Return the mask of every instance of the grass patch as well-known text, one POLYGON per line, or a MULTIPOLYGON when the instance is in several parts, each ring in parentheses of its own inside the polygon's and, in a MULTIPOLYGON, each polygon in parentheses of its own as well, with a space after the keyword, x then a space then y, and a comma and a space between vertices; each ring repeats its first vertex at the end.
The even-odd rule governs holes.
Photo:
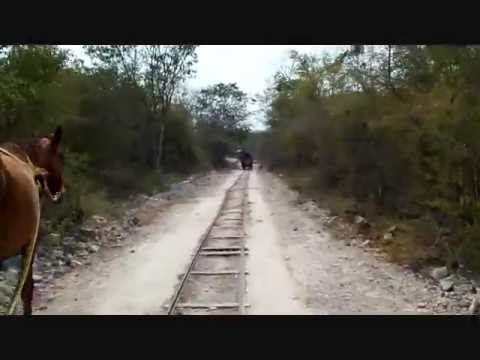
POLYGON ((436 249, 432 246, 436 236, 434 228, 425 221, 408 221, 392 218, 379 218, 374 220, 374 225, 377 235, 376 243, 387 255, 392 262, 404 265, 421 264, 437 265, 442 262, 436 249), (384 240, 383 233, 392 226, 396 226, 396 230, 392 239, 384 240))
POLYGON ((62 237, 74 230, 86 219, 94 215, 117 218, 123 215, 127 208, 132 196, 143 194, 148 196, 167 191, 171 185, 182 179, 186 175, 174 173, 163 173, 140 168, 133 169, 129 168, 108 169, 99 174, 95 174, 78 171, 68 177, 67 191, 62 202, 56 205, 47 203, 42 214, 42 234, 57 233, 62 237))
POLYGON ((346 214, 350 212, 358 212, 370 222, 371 229, 367 236, 371 239, 372 243, 383 251, 391 262, 404 265, 426 264, 433 265, 442 265, 448 262, 447 255, 433 247, 436 236, 435 227, 425 219, 401 219, 394 216, 381 215, 378 210, 369 204, 359 204, 353 198, 344 196, 340 191, 321 191, 315 184, 314 171, 303 171, 294 173, 285 171, 284 178, 291 189, 299 192, 301 196, 314 199, 324 208, 328 209, 333 216, 338 216, 351 223, 354 218, 346 214), (384 239, 383 234, 394 225, 397 229, 392 239, 384 239))

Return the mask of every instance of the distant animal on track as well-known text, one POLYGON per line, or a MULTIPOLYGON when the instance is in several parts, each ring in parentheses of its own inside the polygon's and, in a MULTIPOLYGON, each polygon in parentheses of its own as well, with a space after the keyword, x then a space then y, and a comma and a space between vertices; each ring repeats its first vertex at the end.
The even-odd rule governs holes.
POLYGON ((243 170, 252 170, 253 168, 253 158, 250 153, 246 152, 245 150, 241 150, 239 153, 239 159, 243 170))

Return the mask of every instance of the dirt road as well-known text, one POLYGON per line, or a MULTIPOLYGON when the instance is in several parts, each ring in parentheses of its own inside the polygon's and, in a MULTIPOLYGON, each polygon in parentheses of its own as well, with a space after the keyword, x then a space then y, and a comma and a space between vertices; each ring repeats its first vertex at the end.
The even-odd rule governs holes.
MULTIPOLYGON (((297 194, 289 189, 281 179, 266 172, 252 171, 249 178, 247 216, 245 220, 246 244, 249 249, 246 265, 248 273, 246 284, 246 300, 250 305, 247 314, 370 314, 429 313, 429 304, 437 303, 440 296, 438 291, 422 278, 397 266, 389 264, 374 252, 347 246, 331 237, 325 227, 328 216, 327 212, 315 206, 303 207, 297 203, 297 194)), ((201 236, 213 220, 221 204, 227 188, 232 185, 241 171, 234 170, 190 192, 187 200, 178 201, 166 210, 157 214, 153 222, 136 233, 125 248, 119 250, 109 249, 94 255, 91 267, 77 269, 57 281, 58 294, 52 301, 37 305, 48 308, 36 314, 165 314, 165 305, 169 302, 182 275, 188 267, 201 236)))
POLYGON ((200 237, 214 217, 223 199, 225 190, 231 185, 236 177, 236 173, 231 173, 220 182, 215 182, 204 188, 196 189, 190 200, 177 202, 165 212, 160 214, 152 224, 140 230, 130 242, 130 246, 125 247, 106 259, 97 258, 92 260, 92 265, 87 269, 69 274, 61 281, 60 287, 65 289, 40 314, 103 314, 107 315, 122 314, 161 314, 165 311, 162 306, 173 294, 178 279, 190 262, 192 253, 200 237))

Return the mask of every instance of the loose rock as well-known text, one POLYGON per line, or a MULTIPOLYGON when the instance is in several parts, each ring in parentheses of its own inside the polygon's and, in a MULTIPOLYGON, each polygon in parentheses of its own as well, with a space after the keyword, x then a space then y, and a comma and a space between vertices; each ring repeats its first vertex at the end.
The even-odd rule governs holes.
POLYGON ((383 237, 384 240, 392 240, 393 238, 393 234, 389 232, 388 232, 384 234, 383 237))
POLYGON ((444 279, 440 281, 440 286, 442 290, 447 292, 452 291, 453 291, 454 287, 454 283, 452 281, 444 279))
POLYGON ((391 233, 393 235, 397 229, 397 226, 393 225, 395 226, 392 226, 386 230, 386 233, 391 233))
POLYGON ((10 300, 10 296, 7 295, 7 294, 0 292, 0 304, 8 304, 10 300))
POLYGON ((74 267, 81 266, 82 264, 80 261, 76 260, 72 260, 71 262, 71 266, 74 267))
POLYGON ((88 251, 84 250, 83 250, 79 252, 78 256, 83 257, 87 257, 88 255, 88 251))
POLYGON ((351 245, 354 246, 358 246, 360 243, 358 239, 352 239, 350 242, 351 245))
POLYGON ((53 253, 55 259, 58 260, 63 260, 65 256, 62 250, 55 250, 53 253))
POLYGON ((432 270, 430 274, 434 279, 439 280, 444 278, 448 276, 449 273, 447 267, 443 266, 445 267, 439 267, 432 270))
POLYGON ((360 246, 363 247, 367 246, 370 242, 370 240, 364 240, 366 241, 362 242, 360 246))
POLYGON ((95 215, 93 216, 92 217, 92 221, 93 219, 96 223, 103 224, 107 222, 107 221, 104 217, 96 215, 95 215))
POLYGON ((83 242, 77 242, 75 246, 77 250, 82 251, 82 250, 86 250, 87 248, 87 244, 83 242))
POLYGON ((475 315, 480 315, 480 300, 478 296, 476 296, 472 301, 470 306, 469 309, 470 314, 475 315))
POLYGON ((354 219, 355 224, 359 225, 364 224, 368 224, 368 222, 364 217, 357 215, 356 215, 354 219))
POLYGON ((80 230, 80 234, 84 237, 94 237, 96 234, 96 230, 89 227, 82 227, 80 230))
POLYGON ((57 244, 59 244, 61 240, 61 235, 57 233, 49 233, 46 238, 47 242, 57 244))
POLYGON ((74 268, 81 265, 83 264, 77 260, 73 259, 73 257, 69 257, 66 261, 66 265, 71 267, 74 268))
POLYGON ((455 291, 462 294, 475 294, 476 292, 476 288, 471 284, 457 284, 459 285, 455 285, 455 291))
POLYGON ((5 296, 10 296, 13 291, 13 287, 5 283, 0 283, 0 294, 7 295, 5 296))
POLYGON ((9 282, 13 282, 17 281, 18 275, 18 270, 14 268, 10 268, 5 274, 6 281, 9 282))
POLYGON ((76 249, 78 246, 78 242, 77 244, 74 237, 65 237, 63 240, 63 248, 65 253, 73 253, 76 249))
POLYGON ((99 251, 99 246, 95 245, 91 245, 88 247, 88 251, 91 253, 95 253, 99 251))

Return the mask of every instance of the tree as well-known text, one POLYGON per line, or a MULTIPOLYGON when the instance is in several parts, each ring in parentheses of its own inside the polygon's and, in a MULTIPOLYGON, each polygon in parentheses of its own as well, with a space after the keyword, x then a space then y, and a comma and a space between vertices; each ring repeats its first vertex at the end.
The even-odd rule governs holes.
POLYGON ((58 76, 65 68, 68 57, 66 52, 56 46, 22 45, 6 47, 4 57, 0 59, 0 126, 4 130, 1 136, 10 137, 20 135, 26 135, 28 129, 40 130, 48 127, 49 123, 55 115, 55 111, 49 107, 50 99, 47 93, 57 86, 58 76))
MULTIPOLYGON (((333 58, 317 58, 305 54, 293 53, 288 64, 274 77, 274 84, 263 98, 268 129, 259 139, 262 159, 271 166, 295 168, 310 174, 309 187, 322 193, 331 192, 356 201, 358 208, 373 218, 375 214, 391 217, 413 217, 432 232, 445 227, 458 231, 445 252, 435 250, 433 255, 447 260, 456 254, 463 254, 463 260, 480 269, 480 237, 475 234, 480 232, 480 148, 477 140, 480 135, 480 52, 478 48, 467 46, 409 45, 354 46, 333 58), (419 219, 420 216, 434 219, 435 228, 419 219)), ((423 248, 424 253, 431 254, 432 249, 423 248)), ((415 239, 415 246, 425 246, 415 239)))
POLYGON ((196 45, 146 45, 142 46, 130 45, 108 45, 106 46, 86 46, 85 49, 94 61, 94 66, 111 70, 121 79, 133 85, 142 87, 144 94, 144 100, 150 114, 142 132, 145 138, 147 147, 144 159, 156 169, 160 169, 163 156, 163 144, 165 136, 166 126, 165 118, 172 104, 173 98, 183 81, 194 74, 194 66, 197 61, 196 45))
POLYGON ((113 71, 122 79, 133 84, 140 85, 142 78, 142 68, 141 47, 136 45, 89 45, 84 47, 85 51, 91 58, 95 68, 105 68, 113 71))
POLYGON ((249 99, 246 93, 240 90, 235 82, 227 84, 219 83, 203 89, 197 94, 196 103, 194 107, 198 122, 204 125, 223 128, 226 132, 233 132, 244 129, 246 127, 245 123, 249 115, 248 108, 249 99))
POLYGON ((151 141, 151 153, 153 157, 154 168, 159 169, 161 165, 163 153, 163 146, 166 128, 165 123, 165 116, 168 112, 172 104, 172 100, 182 82, 194 74, 193 66, 197 62, 196 45, 149 45, 144 47, 142 54, 145 66, 144 81, 144 86, 146 91, 148 102, 152 115, 149 126, 154 122, 158 123, 154 131, 154 135, 151 141))
POLYGON ((224 157, 231 149, 234 144, 240 145, 245 139, 250 130, 247 121, 250 114, 248 110, 248 104, 250 100, 247 94, 240 90, 236 83, 219 83, 205 88, 198 91, 194 99, 192 107, 197 127, 206 146, 209 149, 210 155, 216 165, 221 165, 224 157))

